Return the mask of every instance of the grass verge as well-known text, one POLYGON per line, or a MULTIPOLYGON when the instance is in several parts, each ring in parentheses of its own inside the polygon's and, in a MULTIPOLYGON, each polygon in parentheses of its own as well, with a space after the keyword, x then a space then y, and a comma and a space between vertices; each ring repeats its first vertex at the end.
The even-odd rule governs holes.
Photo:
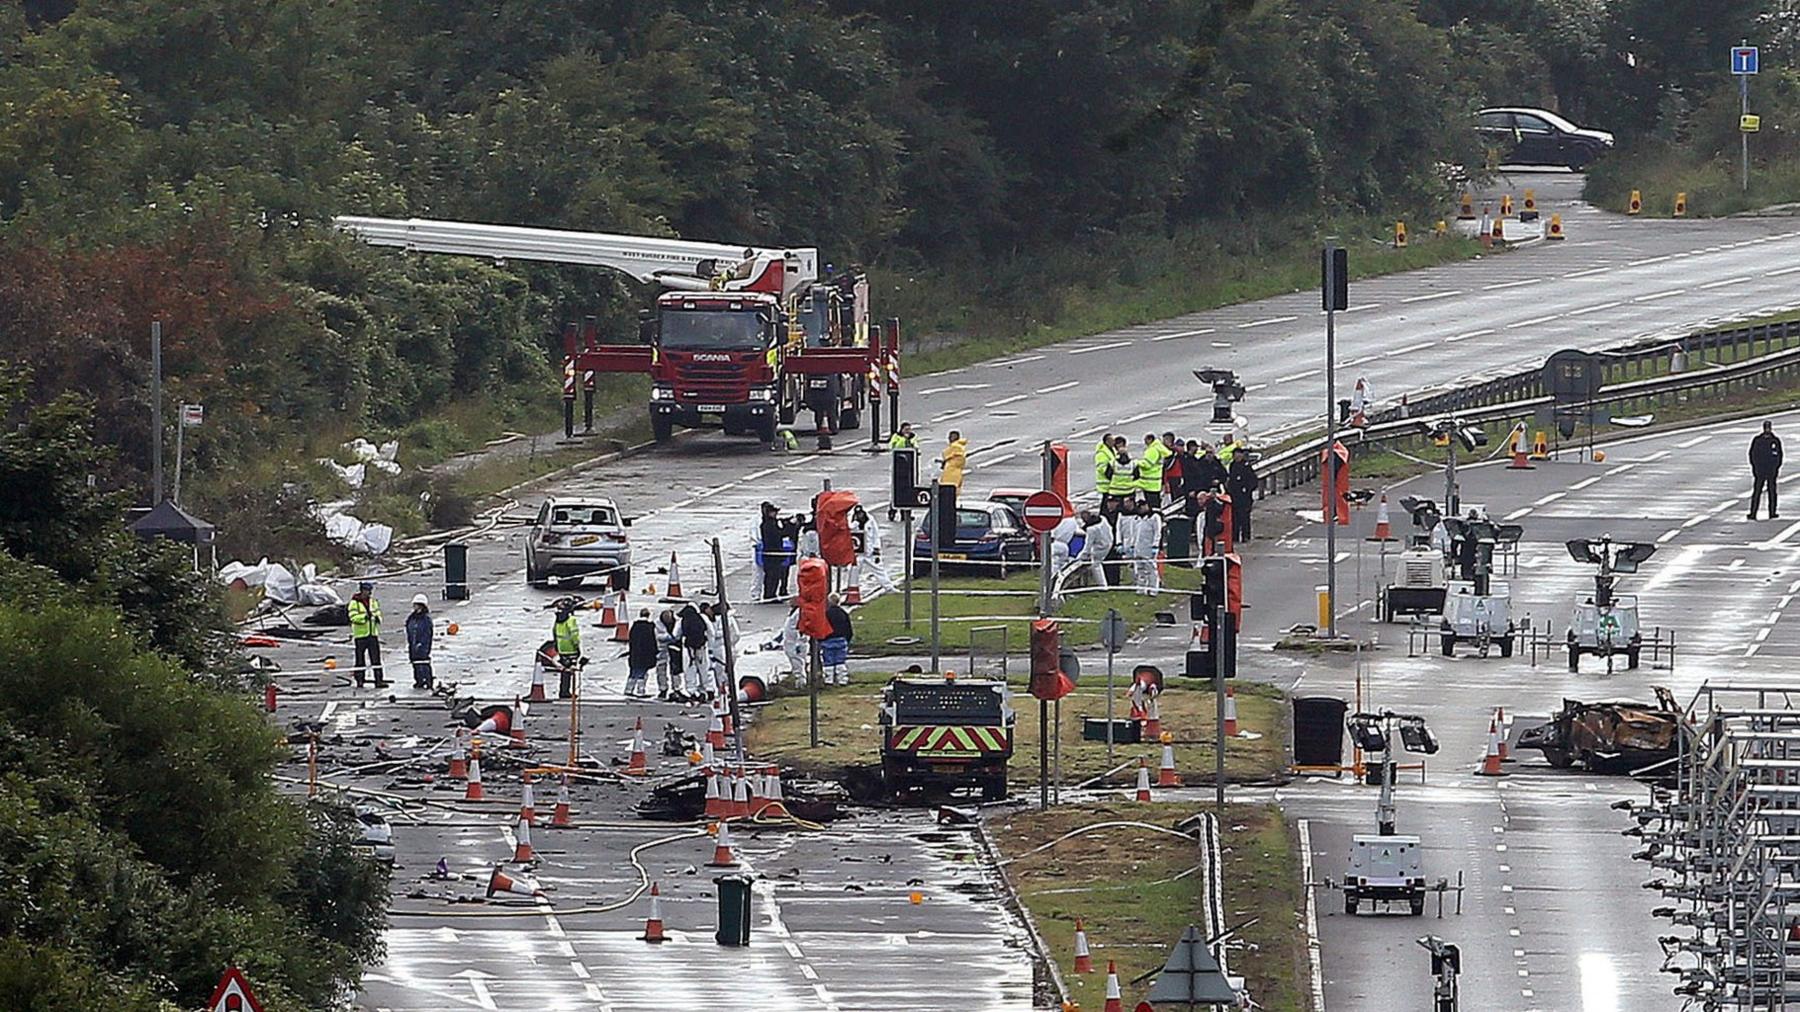
MULTIPOLYGON (((1037 616, 1038 572, 1035 568, 1000 579, 985 577, 941 577, 939 609, 943 650, 948 654, 967 653, 971 631, 1005 627, 1008 647, 1021 652, 1029 642, 1029 625, 1037 616), (1005 596, 989 596, 983 592, 1006 591, 1005 596)), ((1124 591, 1069 594, 1057 616, 1069 620, 1063 627, 1063 644, 1084 647, 1098 642, 1098 621, 1111 608, 1117 608, 1134 631, 1153 623, 1156 611, 1186 612, 1185 593, 1200 587, 1199 570, 1168 564, 1163 574, 1166 593, 1155 598, 1124 591)), ((856 611, 856 653, 860 656, 916 656, 925 650, 930 628, 929 576, 915 572, 913 583, 913 621, 909 629, 904 622, 904 594, 899 592, 881 594, 856 611)))
MULTIPOLYGON (((1588 202, 1618 213, 1627 213, 1631 191, 1638 190, 1642 203, 1641 217, 1673 217, 1676 194, 1686 193, 1688 216, 1700 217, 1730 215, 1800 200, 1800 166, 1791 158, 1771 154, 1766 136, 1751 137, 1752 161, 1748 191, 1743 188, 1736 139, 1732 139, 1726 152, 1715 155, 1697 145, 1680 147, 1653 142, 1597 162, 1587 173, 1583 196, 1588 202)), ((1731 122, 1736 122, 1735 109, 1731 111, 1731 122)))
MULTIPOLYGON (((1147 994, 1150 982, 1128 983, 1138 976, 1161 968, 1181 931, 1198 921, 1207 884, 1193 868, 1201 861, 1196 844, 1139 827, 1102 830, 1025 857, 1027 852, 1080 827, 1106 821, 1140 821, 1171 827, 1205 808, 1195 804, 1101 803, 1018 812, 995 819, 994 836, 1008 864, 1006 872, 1055 958, 1074 999, 1082 1008, 1099 1009, 1104 1003, 1106 962, 1115 960, 1128 1009, 1147 994), (1092 974, 1073 973, 1074 921, 1081 918, 1097 970, 1092 974)), ((1297 845, 1277 808, 1259 805, 1230 805, 1222 820, 1223 894, 1227 925, 1251 922, 1236 935, 1242 946, 1227 952, 1227 971, 1242 975, 1258 1007, 1276 1012, 1306 1012, 1309 991, 1305 932, 1298 914, 1304 902, 1297 845)))
MULTIPOLYGON (((814 772, 880 764, 879 704, 886 675, 861 674, 850 685, 824 689, 820 695, 820 748, 809 748, 809 705, 805 695, 785 696, 757 709, 749 727, 747 747, 754 754, 780 757, 783 762, 814 772)), ((1277 689, 1245 682, 1234 688, 1241 730, 1259 737, 1232 739, 1226 748, 1226 777, 1231 782, 1267 781, 1286 770, 1287 705, 1277 689)), ((1068 786, 1107 772, 1113 766, 1139 757, 1148 760, 1153 772, 1160 761, 1160 747, 1148 742, 1135 745, 1115 743, 1114 760, 1109 763, 1105 741, 1083 741, 1082 724, 1084 717, 1104 718, 1106 711, 1104 669, 1084 671, 1078 692, 1062 700, 1060 725, 1062 782, 1068 786)), ((1212 692, 1171 677, 1160 700, 1163 729, 1174 736, 1178 772, 1190 783, 1210 782, 1215 761, 1212 740, 1217 711, 1212 692)), ((1013 704, 1018 711, 1009 781, 1015 793, 1038 787, 1038 718, 1036 701, 1025 694, 1022 681, 1014 686, 1013 704)), ((1117 664, 1115 715, 1121 719, 1129 713, 1128 688, 1131 662, 1117 664)), ((1124 786, 1135 782, 1135 769, 1127 768, 1108 781, 1124 786)))

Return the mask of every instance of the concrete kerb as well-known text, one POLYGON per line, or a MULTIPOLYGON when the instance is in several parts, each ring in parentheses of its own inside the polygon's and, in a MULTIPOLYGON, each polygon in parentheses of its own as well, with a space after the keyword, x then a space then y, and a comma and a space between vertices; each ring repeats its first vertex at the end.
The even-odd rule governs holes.
POLYGON ((975 821, 976 836, 989 866, 1000 881, 1009 907, 1024 927, 1031 944, 1031 955, 1034 961, 1042 967, 1056 989, 1058 1001, 1066 1004, 1073 1000, 1059 967, 1041 934, 1031 913, 1022 901, 1001 862, 999 849, 992 837, 986 819, 982 818, 975 821))

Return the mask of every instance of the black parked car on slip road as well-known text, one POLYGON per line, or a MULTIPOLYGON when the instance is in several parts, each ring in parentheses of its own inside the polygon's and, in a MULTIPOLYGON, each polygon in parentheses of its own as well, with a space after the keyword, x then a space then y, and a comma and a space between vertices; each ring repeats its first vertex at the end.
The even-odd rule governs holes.
POLYGON ((1581 128, 1556 113, 1526 106, 1482 109, 1478 114, 1477 129, 1487 146, 1495 151, 1500 164, 1537 165, 1560 165, 1579 172, 1596 158, 1614 146, 1614 136, 1608 132, 1581 128))

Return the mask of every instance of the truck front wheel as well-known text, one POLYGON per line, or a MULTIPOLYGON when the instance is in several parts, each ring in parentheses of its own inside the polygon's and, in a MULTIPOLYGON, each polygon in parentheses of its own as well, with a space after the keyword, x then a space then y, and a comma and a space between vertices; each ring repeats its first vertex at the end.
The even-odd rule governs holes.
POLYGON ((1409 909, 1411 916, 1423 916, 1425 905, 1425 897, 1422 895, 1409 898, 1409 909))
POLYGON ((673 423, 670 416, 662 414, 653 414, 651 418, 653 438, 656 443, 667 443, 672 437, 673 423))

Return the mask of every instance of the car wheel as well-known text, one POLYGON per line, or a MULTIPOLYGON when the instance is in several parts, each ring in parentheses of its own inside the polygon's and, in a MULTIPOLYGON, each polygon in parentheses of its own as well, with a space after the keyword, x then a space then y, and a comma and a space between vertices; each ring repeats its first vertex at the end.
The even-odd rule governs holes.
POLYGON ((528 562, 526 577, 528 587, 535 589, 545 589, 548 585, 547 579, 541 574, 528 562))
POLYGON ((1412 916, 1423 916, 1425 905, 1425 898, 1421 896, 1409 898, 1409 911, 1412 916))

